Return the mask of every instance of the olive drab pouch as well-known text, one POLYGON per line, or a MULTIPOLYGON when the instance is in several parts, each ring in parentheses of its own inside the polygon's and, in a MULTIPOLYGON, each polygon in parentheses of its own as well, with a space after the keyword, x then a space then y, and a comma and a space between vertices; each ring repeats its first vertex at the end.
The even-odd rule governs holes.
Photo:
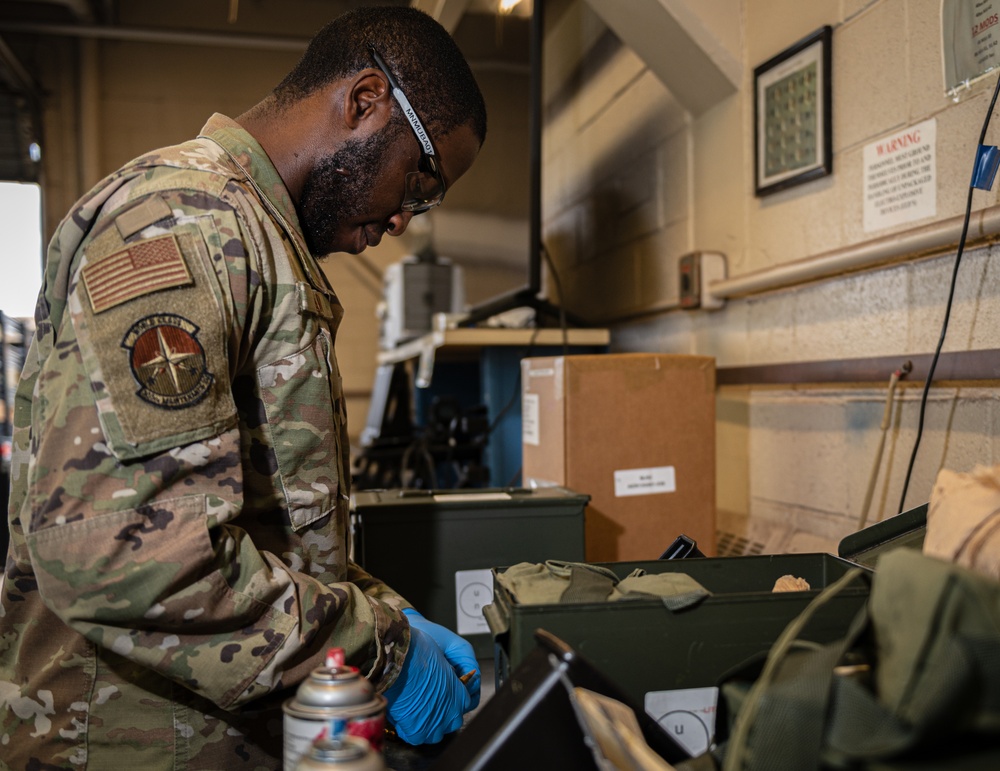
POLYGON ((941 768, 959 759, 972 759, 968 768, 1000 767, 1000 583, 949 563, 903 548, 884 554, 873 579, 869 602, 839 641, 821 647, 798 639, 809 617, 852 581, 867 580, 860 571, 852 571, 825 590, 785 630, 762 663, 722 679, 714 757, 702 756, 702 766, 682 764, 679 769, 705 768, 704 762, 719 757, 722 770, 801 771, 802 769, 865 768, 894 769, 907 762, 934 760, 941 768))

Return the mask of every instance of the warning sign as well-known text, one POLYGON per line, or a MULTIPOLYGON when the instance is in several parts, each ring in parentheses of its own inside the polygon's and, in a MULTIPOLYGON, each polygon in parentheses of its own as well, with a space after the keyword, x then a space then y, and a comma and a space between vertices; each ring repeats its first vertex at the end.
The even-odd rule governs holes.
POLYGON ((868 233, 908 222, 936 216, 936 119, 931 119, 865 146, 863 152, 864 172, 864 230, 868 233))

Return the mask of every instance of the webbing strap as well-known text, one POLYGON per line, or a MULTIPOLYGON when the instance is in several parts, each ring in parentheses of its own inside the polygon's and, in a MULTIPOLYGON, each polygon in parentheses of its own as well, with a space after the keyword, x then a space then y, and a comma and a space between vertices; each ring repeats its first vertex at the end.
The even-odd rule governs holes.
POLYGON ((770 651, 760 677, 752 688, 739 712, 726 752, 724 771, 776 771, 780 769, 798 770, 818 767, 822 743, 827 706, 834 676, 833 670, 867 624, 867 612, 862 609, 845 638, 809 654, 791 657, 787 655, 807 624, 820 609, 866 572, 855 568, 823 590, 807 608, 787 626, 770 651))

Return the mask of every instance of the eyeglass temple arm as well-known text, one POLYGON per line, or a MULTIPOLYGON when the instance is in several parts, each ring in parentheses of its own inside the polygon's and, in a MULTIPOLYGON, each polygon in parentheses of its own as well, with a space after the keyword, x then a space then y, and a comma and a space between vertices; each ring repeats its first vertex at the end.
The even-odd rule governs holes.
POLYGON ((385 62, 374 47, 370 45, 369 49, 376 62, 389 82, 393 96, 400 105, 418 140, 424 152, 428 155, 435 155, 434 148, 424 127, 385 62))

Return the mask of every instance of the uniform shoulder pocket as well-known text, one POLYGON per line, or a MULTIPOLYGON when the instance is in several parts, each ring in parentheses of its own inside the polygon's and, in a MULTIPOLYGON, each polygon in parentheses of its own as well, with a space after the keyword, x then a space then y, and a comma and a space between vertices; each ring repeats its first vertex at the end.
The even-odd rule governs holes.
POLYGON ((85 247, 68 303, 109 449, 119 460, 140 457, 221 433, 236 422, 236 411, 230 387, 224 311, 218 283, 210 272, 211 255, 198 226, 189 223, 123 240, 119 227, 107 227, 85 247))

